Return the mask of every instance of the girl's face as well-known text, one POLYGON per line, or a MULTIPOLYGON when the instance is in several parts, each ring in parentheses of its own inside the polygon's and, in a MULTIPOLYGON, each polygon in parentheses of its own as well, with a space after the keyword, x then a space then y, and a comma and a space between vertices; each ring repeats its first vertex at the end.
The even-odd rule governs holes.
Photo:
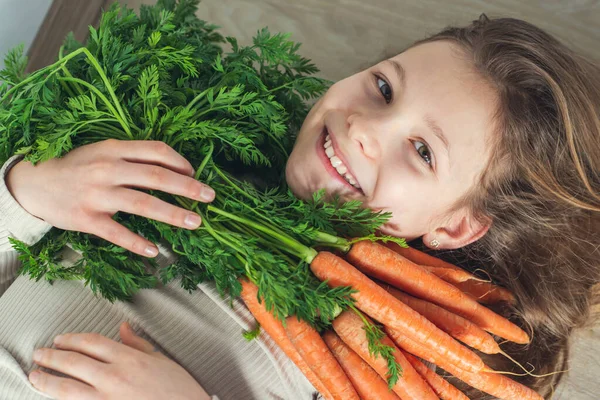
POLYGON ((286 177, 289 185, 296 195, 307 198, 323 187, 328 193, 361 200, 369 207, 392 212, 392 218, 383 230, 387 233, 412 239, 428 233, 436 237, 449 235, 445 247, 459 247, 475 240, 485 233, 486 228, 476 224, 466 209, 447 218, 448 211, 476 182, 489 159, 489 142, 494 126, 493 120, 497 96, 492 87, 477 74, 460 49, 453 42, 437 41, 416 46, 394 57, 334 84, 313 107, 304 122, 286 168, 286 177))

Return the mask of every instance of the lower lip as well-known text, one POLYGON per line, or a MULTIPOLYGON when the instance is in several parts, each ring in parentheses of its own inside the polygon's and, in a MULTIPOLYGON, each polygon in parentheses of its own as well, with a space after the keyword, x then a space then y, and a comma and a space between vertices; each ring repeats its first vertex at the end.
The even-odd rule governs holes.
POLYGON ((321 134, 317 143, 317 153, 323 164, 328 173, 334 178, 356 193, 360 193, 360 191, 349 183, 346 179, 339 174, 336 169, 332 166, 329 158, 325 152, 324 144, 326 143, 325 138, 328 133, 326 128, 323 128, 323 132, 321 134))

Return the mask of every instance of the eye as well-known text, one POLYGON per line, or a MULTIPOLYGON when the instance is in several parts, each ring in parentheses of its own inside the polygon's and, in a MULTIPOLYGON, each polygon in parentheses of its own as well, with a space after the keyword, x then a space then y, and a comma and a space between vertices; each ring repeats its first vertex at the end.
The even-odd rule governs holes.
POLYGON ((391 87, 388 83, 388 82, 376 75, 375 76, 376 82, 379 89, 381 93, 387 104, 389 104, 392 100, 392 91, 391 87))
POLYGON ((431 168, 433 159, 432 155, 428 146, 422 142, 418 141, 413 141, 413 144, 417 152, 422 159, 423 159, 431 168))

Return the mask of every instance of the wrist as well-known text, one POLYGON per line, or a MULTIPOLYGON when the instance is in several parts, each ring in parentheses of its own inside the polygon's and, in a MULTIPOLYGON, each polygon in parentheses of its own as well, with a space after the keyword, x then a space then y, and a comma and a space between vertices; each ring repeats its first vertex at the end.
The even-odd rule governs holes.
POLYGON ((29 194, 34 186, 33 181, 37 171, 33 171, 36 167, 29 162, 24 161, 20 161, 8 170, 5 179, 5 184, 10 194, 21 207, 30 214, 38 218, 40 218, 33 209, 31 200, 32 196, 29 194))

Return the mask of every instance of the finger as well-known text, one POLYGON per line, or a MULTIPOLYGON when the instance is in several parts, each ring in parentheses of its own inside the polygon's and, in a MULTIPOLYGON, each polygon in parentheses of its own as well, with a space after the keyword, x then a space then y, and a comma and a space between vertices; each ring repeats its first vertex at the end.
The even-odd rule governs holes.
POLYGON ((96 333, 69 333, 57 336, 54 340, 54 345, 61 350, 76 352, 88 356, 105 363, 113 363, 117 360, 128 354, 132 354, 133 350, 122 344, 96 333))
POLYGON ((59 377, 37 370, 30 372, 29 380, 36 389, 58 400, 94 400, 99 399, 98 392, 90 386, 72 379, 59 377))
POLYGON ((134 253, 147 257, 155 257, 158 253, 158 249, 153 243, 142 237, 132 232, 108 216, 106 215, 94 220, 93 230, 88 232, 126 249, 134 253))
POLYGON ((156 164, 180 173, 191 176, 194 174, 194 169, 188 161, 176 151, 165 143, 160 141, 118 141, 105 141, 105 145, 113 147, 116 154, 127 161, 149 164, 156 164))
POLYGON ((128 322, 123 322, 120 327, 120 336, 123 343, 124 344, 154 357, 167 359, 168 358, 155 348, 152 344, 140 337, 136 335, 128 322))
POLYGON ((138 336, 133 331, 131 327, 128 322, 123 322, 120 327, 120 336, 123 344, 145 353, 150 354, 154 352, 154 346, 150 343, 138 336))
POLYGON ((136 190, 121 188, 117 188, 114 195, 109 200, 111 209, 137 215, 176 226, 188 229, 194 229, 198 228, 201 222, 201 217, 195 213, 173 205, 148 194, 136 190))
POLYGON ((215 194, 214 190, 207 185, 200 182, 191 177, 184 175, 156 165, 146 165, 130 163, 124 163, 118 178, 117 184, 122 185, 133 186, 138 188, 159 190, 163 192, 186 197, 195 200, 206 202, 210 202, 214 200, 215 194))
POLYGON ((39 349, 34 352, 34 360, 37 365, 65 374, 89 384, 93 384, 94 377, 98 377, 99 373, 102 371, 102 367, 106 365, 97 360, 75 351, 70 351, 55 349, 39 349))

